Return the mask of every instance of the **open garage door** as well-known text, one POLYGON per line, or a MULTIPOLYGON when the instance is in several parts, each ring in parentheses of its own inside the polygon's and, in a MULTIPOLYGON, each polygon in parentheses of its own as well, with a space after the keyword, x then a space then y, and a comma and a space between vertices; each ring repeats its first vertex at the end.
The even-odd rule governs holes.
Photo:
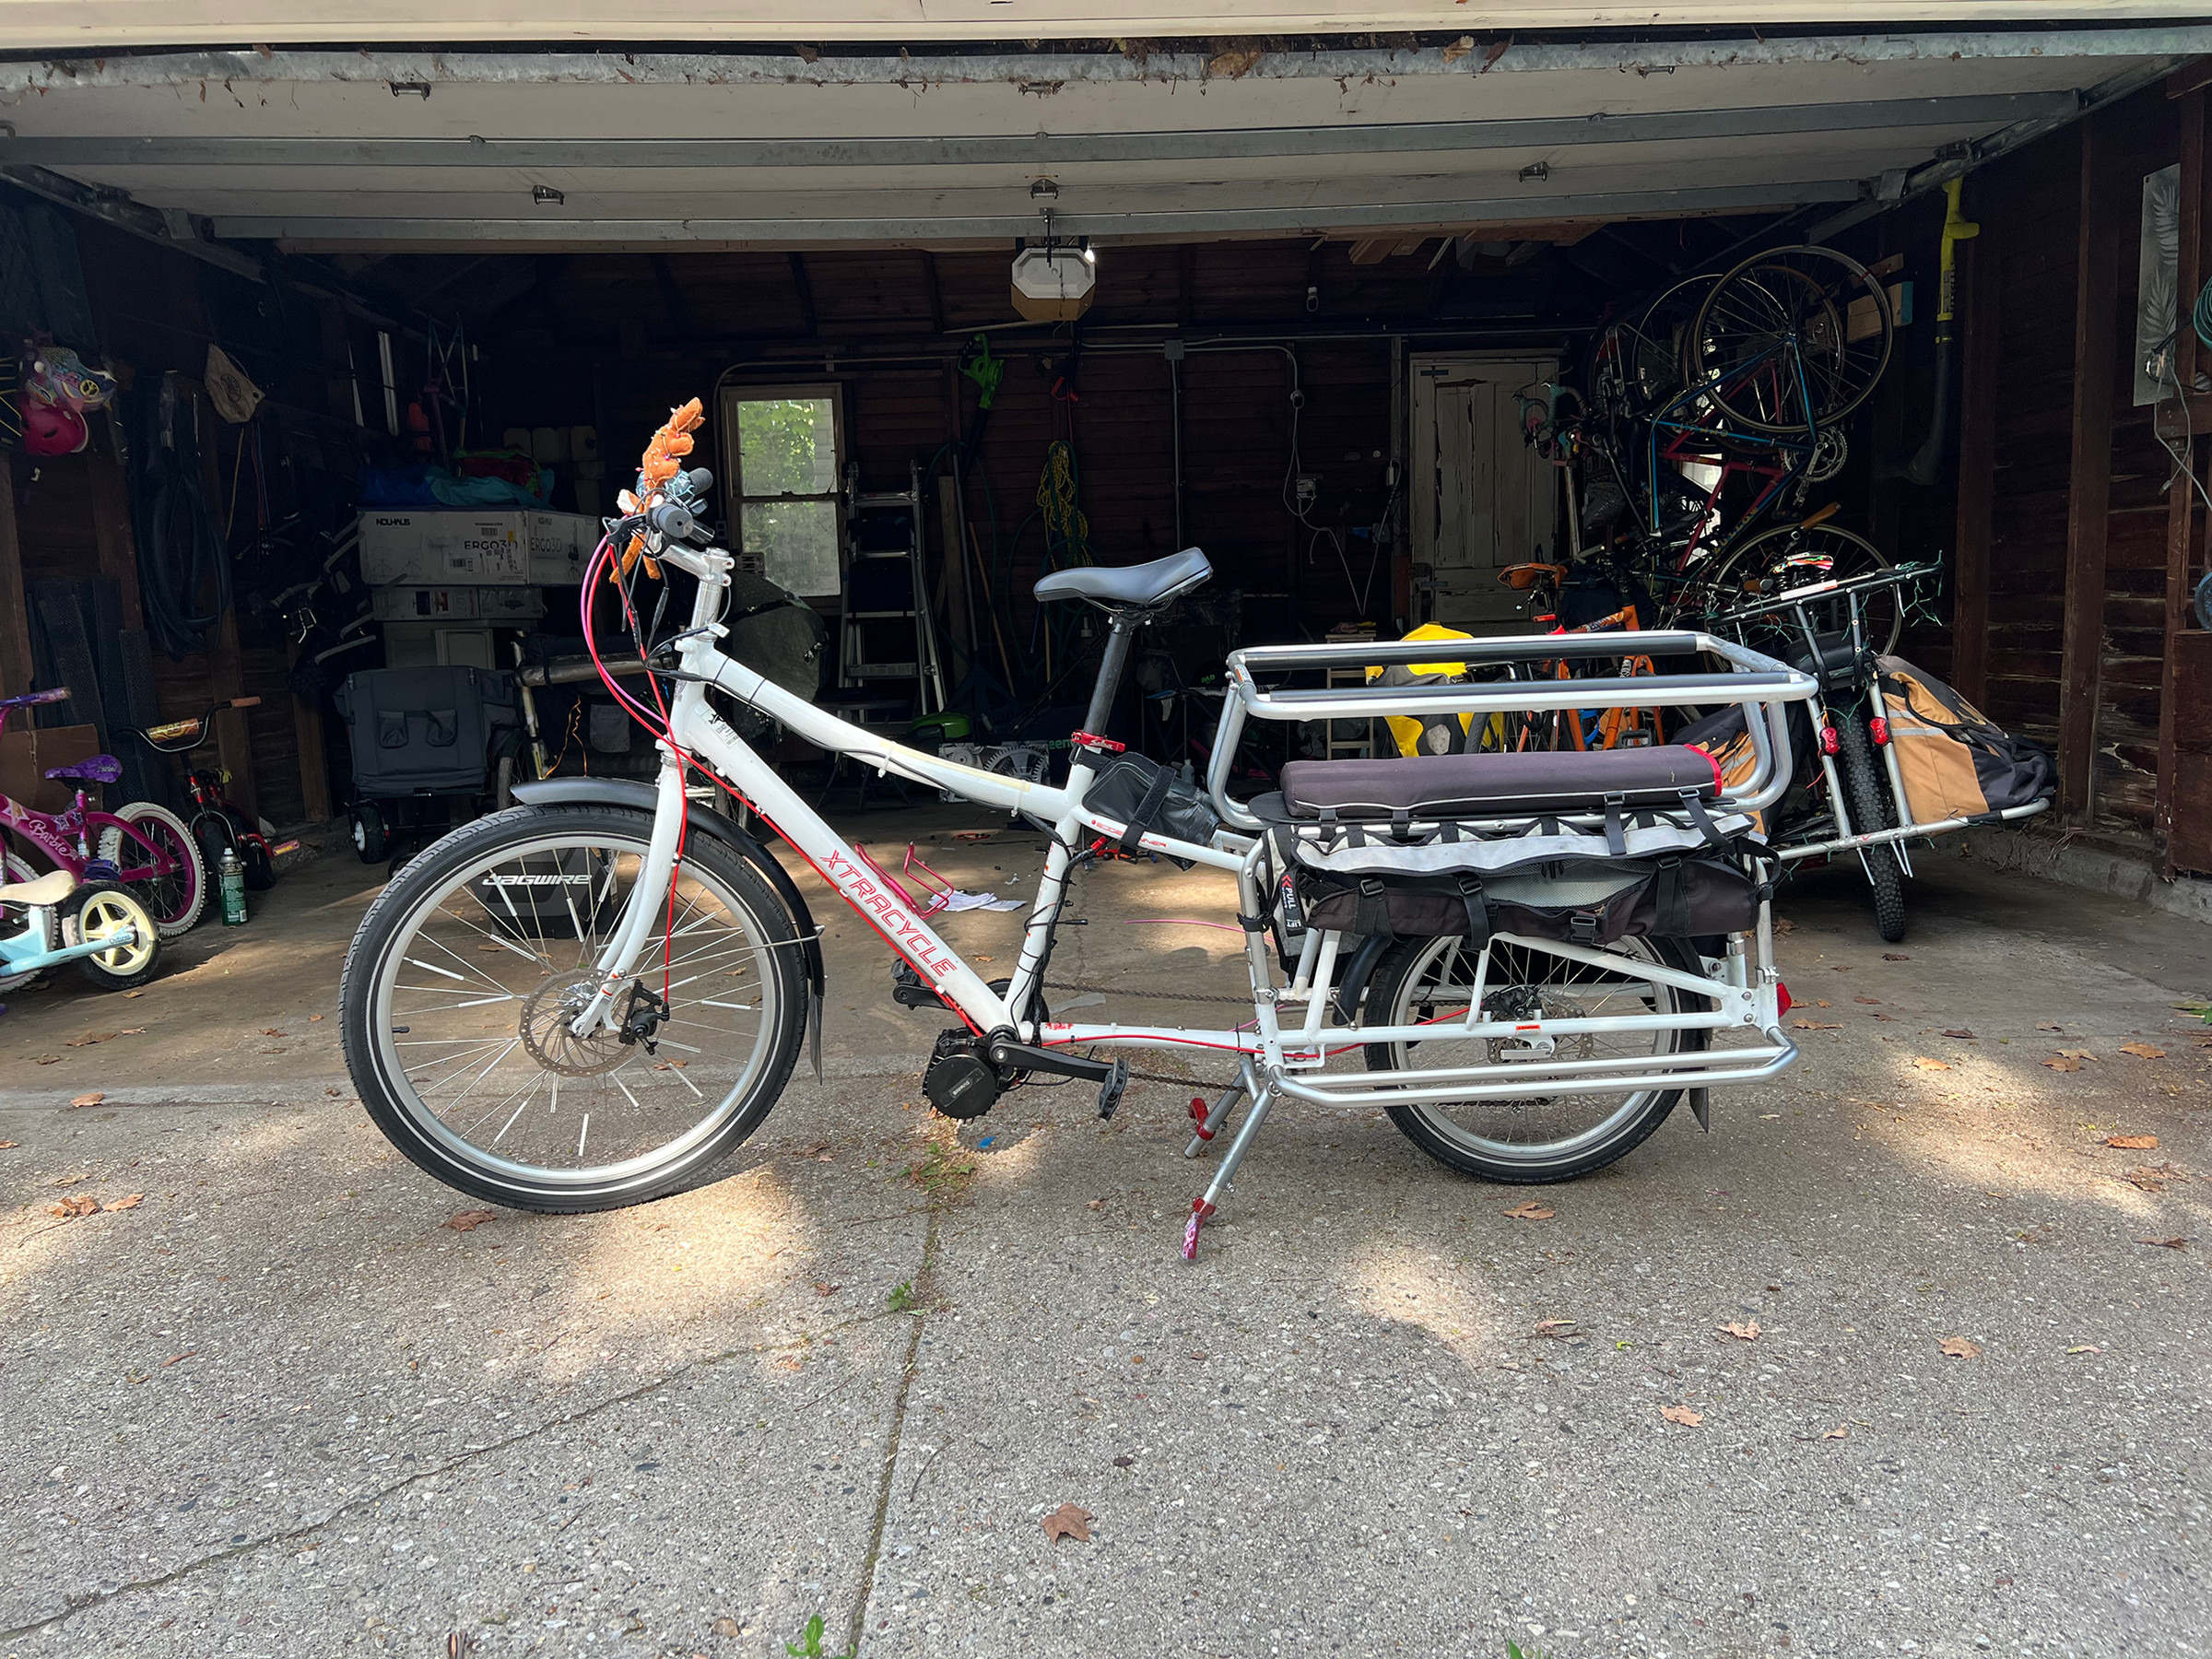
POLYGON ((264 51, 161 54, 0 65, 12 134, 0 142, 0 171, 18 182, 190 248, 274 241, 292 249, 640 248, 1001 245, 1022 235, 1163 241, 1295 234, 1409 242, 1435 233, 1560 240, 1602 222, 1813 209, 1832 218, 1911 194, 2134 88, 2212 43, 2212 29, 2195 26, 1707 41, 1201 53, 1141 51, 745 55, 264 51))

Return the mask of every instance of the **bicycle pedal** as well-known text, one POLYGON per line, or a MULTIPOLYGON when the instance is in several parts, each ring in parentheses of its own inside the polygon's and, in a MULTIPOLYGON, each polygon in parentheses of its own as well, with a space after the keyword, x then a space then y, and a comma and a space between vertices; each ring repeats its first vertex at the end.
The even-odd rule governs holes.
POLYGON ((1098 1100, 1098 1116, 1100 1121, 1111 1121, 1118 1108, 1129 1079, 1129 1066, 1126 1058, 1118 1058, 1112 1062, 1110 1073, 1100 1083, 1098 1100))

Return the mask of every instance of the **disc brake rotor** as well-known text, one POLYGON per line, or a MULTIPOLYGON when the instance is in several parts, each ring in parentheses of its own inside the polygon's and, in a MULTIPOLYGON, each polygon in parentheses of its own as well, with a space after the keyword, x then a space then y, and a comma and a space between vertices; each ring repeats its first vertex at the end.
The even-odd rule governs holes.
POLYGON ((572 1031, 573 1019, 590 1005, 598 990, 598 975, 593 973, 582 976, 551 976, 525 998, 518 1034, 524 1048, 547 1070, 570 1077, 596 1076, 612 1070, 631 1055, 633 1049, 620 1042, 618 1031, 602 1027, 581 1038, 572 1031))

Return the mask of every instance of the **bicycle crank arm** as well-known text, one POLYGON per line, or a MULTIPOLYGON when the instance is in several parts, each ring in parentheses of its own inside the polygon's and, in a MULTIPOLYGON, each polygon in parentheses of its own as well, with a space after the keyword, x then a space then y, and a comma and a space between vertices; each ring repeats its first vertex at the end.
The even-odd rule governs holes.
POLYGON ((1098 1115, 1102 1121, 1112 1119, 1128 1082, 1128 1063, 1124 1058, 1107 1061, 1072 1055, 1002 1039, 992 1043, 988 1053, 994 1066, 1048 1073, 1099 1083, 1098 1115))

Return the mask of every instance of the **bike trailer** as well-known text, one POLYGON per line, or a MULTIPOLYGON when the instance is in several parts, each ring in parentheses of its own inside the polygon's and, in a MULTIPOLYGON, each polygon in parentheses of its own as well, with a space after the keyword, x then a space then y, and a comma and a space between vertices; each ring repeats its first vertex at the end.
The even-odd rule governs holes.
POLYGON ((2007 813, 2046 799, 2056 787, 2051 753, 2033 742, 2008 735, 1943 682, 1898 656, 1877 657, 1880 690, 1887 708, 1888 735, 1912 820, 1922 825, 2007 813))

